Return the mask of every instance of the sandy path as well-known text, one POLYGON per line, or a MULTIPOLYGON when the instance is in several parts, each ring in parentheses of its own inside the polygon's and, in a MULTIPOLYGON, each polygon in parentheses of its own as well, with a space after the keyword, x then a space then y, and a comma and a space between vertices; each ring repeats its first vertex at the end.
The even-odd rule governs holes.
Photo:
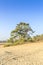
POLYGON ((33 43, 21 45, 9 47, 3 48, 1 45, 0 50, 0 65, 43 65, 43 43, 39 42, 41 43, 33 43))

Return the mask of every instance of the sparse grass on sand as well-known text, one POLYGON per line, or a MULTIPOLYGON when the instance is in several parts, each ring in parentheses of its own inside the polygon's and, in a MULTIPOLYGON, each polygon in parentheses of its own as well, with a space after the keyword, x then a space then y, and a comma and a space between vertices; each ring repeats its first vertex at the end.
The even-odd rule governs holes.
POLYGON ((43 65, 43 42, 40 42, 36 43, 32 43, 20 45, 7 47, 3 47, 3 45, 0 45, 0 65, 43 65))

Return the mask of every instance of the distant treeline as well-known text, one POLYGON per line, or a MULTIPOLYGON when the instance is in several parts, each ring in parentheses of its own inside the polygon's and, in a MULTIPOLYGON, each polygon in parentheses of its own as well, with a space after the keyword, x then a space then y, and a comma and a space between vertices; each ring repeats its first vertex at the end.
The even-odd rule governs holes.
POLYGON ((0 41, 0 43, 6 43, 8 41, 0 41))

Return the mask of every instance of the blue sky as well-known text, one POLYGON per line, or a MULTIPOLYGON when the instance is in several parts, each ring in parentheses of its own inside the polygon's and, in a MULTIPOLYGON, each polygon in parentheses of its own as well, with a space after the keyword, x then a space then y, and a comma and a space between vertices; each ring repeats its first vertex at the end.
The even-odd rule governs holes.
POLYGON ((43 32, 43 0, 0 0, 0 40, 6 40, 9 36, 10 38, 10 33, 14 28, 15 30, 16 24, 17 24, 22 21, 23 22, 25 22, 29 23, 32 28, 35 32, 34 34, 42 34, 43 32))

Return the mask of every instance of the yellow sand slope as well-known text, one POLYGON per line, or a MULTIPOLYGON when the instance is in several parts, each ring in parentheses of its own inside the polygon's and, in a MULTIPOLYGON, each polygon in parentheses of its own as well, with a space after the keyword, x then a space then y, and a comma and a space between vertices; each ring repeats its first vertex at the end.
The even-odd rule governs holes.
POLYGON ((0 65, 43 65, 43 42, 39 42, 41 43, 32 43, 20 45, 8 47, 5 47, 5 48, 0 45, 0 65))

